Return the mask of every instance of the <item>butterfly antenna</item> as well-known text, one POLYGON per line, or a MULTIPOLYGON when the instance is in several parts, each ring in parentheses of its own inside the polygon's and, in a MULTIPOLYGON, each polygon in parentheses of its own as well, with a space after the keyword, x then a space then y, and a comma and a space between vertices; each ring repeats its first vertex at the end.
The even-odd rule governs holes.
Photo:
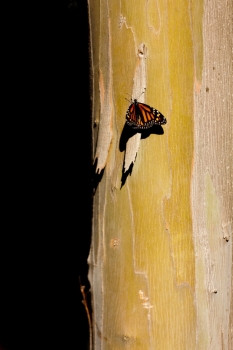
POLYGON ((132 98, 130 94, 129 93, 125 93, 131 97, 129 101, 129 99, 125 97, 125 98, 130 104, 132 102, 132 98))
POLYGON ((128 98, 124 98, 130 103, 133 101, 128 99, 128 98))
MULTIPOLYGON (((130 100, 126 98, 125 99, 130 103, 134 102, 133 101, 133 99, 129 93, 125 93, 131 97, 131 99, 130 100)), ((144 91, 140 92, 142 93, 137 97, 137 101, 141 96, 141 95, 145 93, 146 92, 146 88, 145 86, 144 91)))
POLYGON ((139 100, 139 99, 142 95, 143 94, 146 92, 146 88, 145 86, 144 91, 143 90, 139 96, 138 96, 137 100, 139 100))

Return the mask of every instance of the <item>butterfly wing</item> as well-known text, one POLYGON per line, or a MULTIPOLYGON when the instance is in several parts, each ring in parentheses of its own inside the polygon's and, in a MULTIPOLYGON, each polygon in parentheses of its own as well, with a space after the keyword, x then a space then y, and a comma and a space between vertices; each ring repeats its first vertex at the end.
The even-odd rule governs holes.
POLYGON ((140 103, 135 100, 129 107, 126 114, 126 120, 127 124, 131 126, 135 129, 146 129, 151 127, 154 125, 162 125, 167 123, 166 119, 159 111, 154 108, 149 106, 149 105, 142 103, 140 103))
POLYGON ((126 115, 126 120, 128 125, 133 126, 137 126, 138 124, 138 118, 136 114, 136 106, 135 102, 131 104, 128 109, 126 115))

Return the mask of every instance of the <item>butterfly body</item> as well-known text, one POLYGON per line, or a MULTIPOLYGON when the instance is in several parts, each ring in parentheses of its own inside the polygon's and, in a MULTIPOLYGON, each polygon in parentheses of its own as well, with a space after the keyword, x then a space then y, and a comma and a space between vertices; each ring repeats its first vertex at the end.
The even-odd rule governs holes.
POLYGON ((137 101, 135 98, 129 107, 126 113, 126 121, 128 125, 135 129, 147 129, 153 126, 154 125, 162 125, 167 123, 166 119, 159 111, 152 107, 146 104, 137 101))

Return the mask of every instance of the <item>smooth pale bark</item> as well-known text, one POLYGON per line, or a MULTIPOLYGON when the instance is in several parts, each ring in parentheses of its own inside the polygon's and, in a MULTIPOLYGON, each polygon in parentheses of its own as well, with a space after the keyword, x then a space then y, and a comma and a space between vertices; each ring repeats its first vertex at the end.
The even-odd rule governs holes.
POLYGON ((92 244, 89 259, 89 278, 91 283, 92 307, 93 350, 138 349, 143 350, 232 349, 233 318, 232 303, 232 133, 232 47, 233 27, 232 22, 233 4, 226 0, 159 1, 145 0, 89 0, 90 48, 92 72, 93 156, 95 163, 97 188, 94 195, 92 244), (143 139, 139 132, 127 140, 125 149, 121 147, 126 112, 132 97, 159 110, 167 118, 167 124, 163 126, 164 134, 152 133, 143 139))

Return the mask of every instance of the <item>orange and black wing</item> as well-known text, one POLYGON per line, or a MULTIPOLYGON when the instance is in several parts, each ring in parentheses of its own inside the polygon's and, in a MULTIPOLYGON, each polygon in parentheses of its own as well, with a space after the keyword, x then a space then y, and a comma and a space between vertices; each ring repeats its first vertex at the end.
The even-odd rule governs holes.
POLYGON ((126 120, 127 124, 131 126, 135 129, 146 129, 151 127, 154 125, 162 125, 167 123, 166 119, 159 111, 154 108, 149 106, 149 105, 142 103, 140 103, 135 100, 129 107, 126 114, 126 120))

